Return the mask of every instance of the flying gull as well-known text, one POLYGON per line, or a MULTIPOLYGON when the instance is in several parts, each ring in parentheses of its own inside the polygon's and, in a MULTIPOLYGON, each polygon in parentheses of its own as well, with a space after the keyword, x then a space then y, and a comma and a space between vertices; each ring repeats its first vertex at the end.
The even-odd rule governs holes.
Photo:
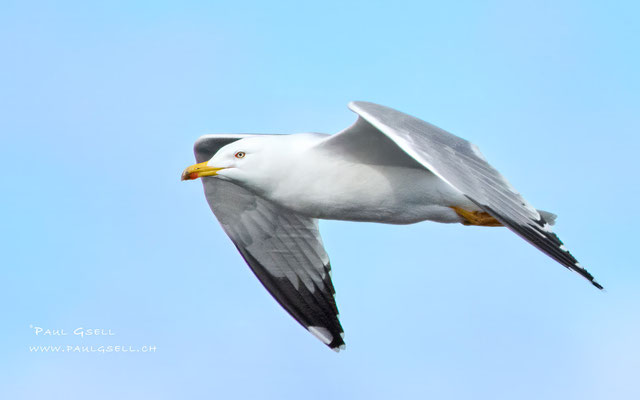
POLYGON ((425 220, 480 226, 505 226, 561 264, 586 278, 598 289, 602 288, 568 251, 551 229, 555 216, 531 206, 484 157, 475 145, 424 121, 387 107, 367 102, 351 102, 348 107, 360 116, 352 126, 334 135, 311 133, 284 135, 223 134, 203 136, 196 141, 194 148, 197 163, 183 171, 182 180, 202 178, 207 201, 223 228, 258 279, 287 312, 311 333, 335 351, 344 347, 343 330, 339 320, 330 271, 331 267, 318 230, 318 219, 376 222, 391 224, 410 224, 425 220))

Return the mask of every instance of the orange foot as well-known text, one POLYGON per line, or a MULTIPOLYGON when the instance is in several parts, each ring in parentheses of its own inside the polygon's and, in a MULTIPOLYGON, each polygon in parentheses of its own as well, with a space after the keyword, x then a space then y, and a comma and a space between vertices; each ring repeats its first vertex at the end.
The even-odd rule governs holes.
POLYGON ((485 212, 475 211, 470 211, 454 206, 450 207, 463 219, 462 224, 465 225, 488 226, 494 227, 499 226, 503 226, 499 221, 489 214, 485 212))

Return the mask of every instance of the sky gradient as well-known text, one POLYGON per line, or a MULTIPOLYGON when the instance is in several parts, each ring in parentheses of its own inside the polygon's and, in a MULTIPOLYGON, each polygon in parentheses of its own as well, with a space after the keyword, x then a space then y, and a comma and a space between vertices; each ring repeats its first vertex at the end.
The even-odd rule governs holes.
POLYGON ((0 17, 0 166, 2 173, 0 264, 0 309, 4 318, 0 332, 0 397, 6 399, 173 399, 177 398, 354 399, 425 398, 450 399, 640 399, 640 304, 637 247, 640 81, 639 8, 636 2, 428 2, 326 1, 316 5, 297 2, 92 2, 4 0, 0 17), (206 133, 255 133, 338 132, 356 120, 345 104, 352 100, 372 101, 412 114, 477 144, 485 155, 535 207, 559 214, 555 232, 606 289, 602 293, 507 230, 426 223, 404 226, 322 221, 320 227, 330 259, 347 349, 337 355, 300 327, 261 287, 209 210, 199 182, 179 182, 181 170, 193 163, 192 142, 206 133), (29 345, 156 346, 155 353, 32 353, 29 345), (76 337, 71 332, 78 327, 110 329, 115 336, 76 337), (36 336, 30 326, 66 330, 68 336, 36 336))

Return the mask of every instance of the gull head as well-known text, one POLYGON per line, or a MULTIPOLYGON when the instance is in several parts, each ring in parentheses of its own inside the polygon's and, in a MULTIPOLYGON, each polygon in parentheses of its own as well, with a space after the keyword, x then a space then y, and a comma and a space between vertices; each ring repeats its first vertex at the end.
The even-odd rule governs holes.
POLYGON ((311 137, 303 134, 296 135, 270 135, 251 137, 238 140, 220 148, 209 161, 193 165, 185 169, 181 176, 181 180, 191 180, 204 177, 213 177, 230 181, 259 192, 267 191, 281 178, 297 165, 309 145, 316 142, 311 137))
POLYGON ((242 180, 242 176, 255 171, 259 170, 261 165, 264 161, 264 151, 269 145, 261 138, 246 138, 231 143, 219 149, 210 160, 187 167, 182 173, 181 180, 191 180, 204 177, 213 176, 235 181, 242 180))

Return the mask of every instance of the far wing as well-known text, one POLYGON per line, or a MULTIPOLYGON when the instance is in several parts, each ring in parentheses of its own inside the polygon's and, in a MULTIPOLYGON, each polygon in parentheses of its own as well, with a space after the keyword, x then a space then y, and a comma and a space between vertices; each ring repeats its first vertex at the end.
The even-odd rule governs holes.
POLYGON ((602 289, 589 272, 585 270, 567 250, 538 211, 527 202, 507 181, 501 174, 488 163, 475 145, 435 126, 416 118, 387 107, 365 102, 353 102, 348 106, 360 116, 356 124, 342 132, 329 138, 323 145, 340 147, 349 146, 353 148, 363 146, 372 157, 377 157, 376 153, 391 148, 390 155, 392 162, 416 163, 428 169, 447 183, 461 192, 481 208, 517 234, 564 266, 575 271, 590 281, 597 288, 602 289), (399 149, 410 157, 411 161, 403 160, 398 153, 399 149))
MULTIPOLYGON (((302 325, 332 349, 344 347, 343 330, 338 318, 338 311, 334 297, 335 292, 330 275, 330 263, 319 233, 317 220, 297 215, 270 202, 233 183, 212 177, 203 177, 203 182, 207 201, 222 226, 256 276, 276 300, 302 325)), ((194 150, 197 162, 203 162, 211 158, 219 148, 239 138, 233 138, 208 135, 197 140, 194 150)))

